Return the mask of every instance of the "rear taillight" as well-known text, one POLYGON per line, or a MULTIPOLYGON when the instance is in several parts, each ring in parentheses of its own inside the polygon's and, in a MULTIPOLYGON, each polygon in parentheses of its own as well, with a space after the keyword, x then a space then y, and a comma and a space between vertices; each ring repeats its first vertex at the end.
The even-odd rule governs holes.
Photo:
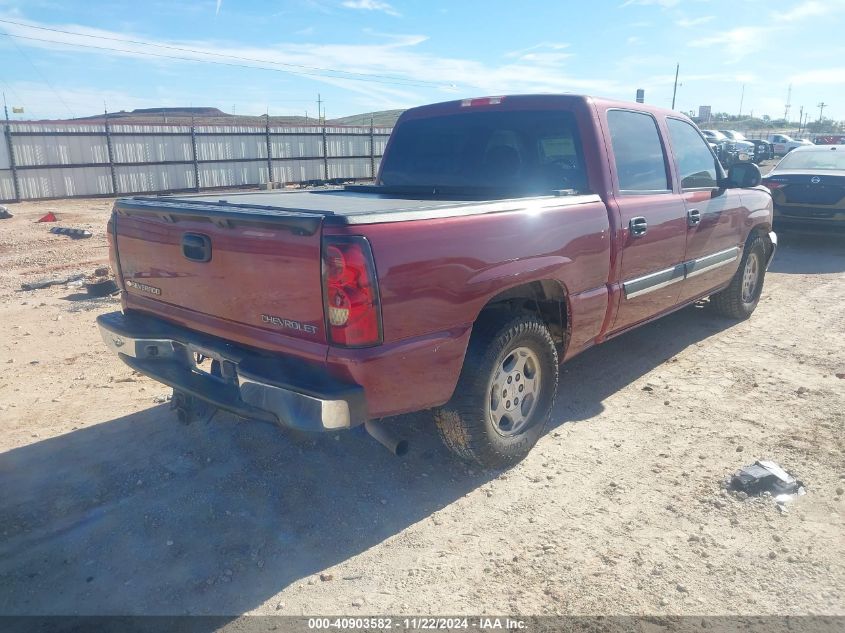
POLYGON ((115 282, 120 290, 124 290, 124 284, 120 266, 117 245, 117 216, 113 213, 107 224, 107 232, 109 248, 109 261, 111 270, 115 277, 115 282))
POLYGON ((381 313, 377 282, 370 245, 363 236, 326 236, 323 241, 322 255, 324 303, 329 343, 346 347, 361 347, 379 344, 382 340, 381 313))
POLYGON ((787 183, 775 181, 770 181, 762 180, 762 184, 769 189, 772 190, 778 189, 784 187, 787 183))

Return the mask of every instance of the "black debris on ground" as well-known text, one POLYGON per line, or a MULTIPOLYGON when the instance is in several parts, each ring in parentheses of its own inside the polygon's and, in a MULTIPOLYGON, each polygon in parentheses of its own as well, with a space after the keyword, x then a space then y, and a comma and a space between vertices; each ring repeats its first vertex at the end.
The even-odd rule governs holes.
POLYGON ((54 227, 50 229, 50 233, 65 235, 75 239, 91 238, 93 234, 92 232, 84 229, 61 227, 54 227))
POLYGON ((773 496, 799 494, 803 494, 803 484, 773 461, 759 460, 753 464, 742 468, 733 475, 730 481, 730 488, 736 491, 743 492, 750 496, 758 496, 768 493, 773 496))

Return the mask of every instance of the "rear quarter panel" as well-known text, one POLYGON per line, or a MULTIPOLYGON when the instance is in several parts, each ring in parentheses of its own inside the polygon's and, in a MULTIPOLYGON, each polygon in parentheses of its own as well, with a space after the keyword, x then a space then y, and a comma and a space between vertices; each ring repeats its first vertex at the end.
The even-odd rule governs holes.
POLYGON ((340 376, 366 385, 372 416, 410 411, 442 404, 450 398, 460 373, 473 322, 490 299, 511 288, 535 281, 551 280, 561 285, 567 296, 571 335, 570 349, 580 348, 599 334, 606 312, 611 240, 606 206, 597 196, 584 196, 578 205, 566 199, 520 202, 521 209, 481 215, 335 228, 326 227, 326 232, 364 235, 372 246, 380 287, 385 345, 369 350, 329 349, 328 362, 340 376))

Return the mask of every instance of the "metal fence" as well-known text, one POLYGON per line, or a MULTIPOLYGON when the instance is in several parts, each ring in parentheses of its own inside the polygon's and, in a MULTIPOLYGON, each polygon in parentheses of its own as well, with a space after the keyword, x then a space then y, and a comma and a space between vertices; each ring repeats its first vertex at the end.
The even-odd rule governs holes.
POLYGON ((269 183, 297 183, 371 179, 376 174, 391 128, 367 126, 285 127, 233 125, 196 126, 176 125, 74 124, 23 123, 4 123, 4 142, 0 144, 0 202, 73 197, 107 196, 255 186, 265 186, 269 183))

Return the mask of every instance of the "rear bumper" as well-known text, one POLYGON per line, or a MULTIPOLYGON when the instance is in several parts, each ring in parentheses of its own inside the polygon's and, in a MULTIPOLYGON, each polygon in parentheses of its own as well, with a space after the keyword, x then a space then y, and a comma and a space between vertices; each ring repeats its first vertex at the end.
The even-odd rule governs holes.
POLYGON ((350 428, 364 423, 368 418, 366 399, 362 386, 340 382, 327 373, 324 365, 276 356, 262 355, 247 348, 171 324, 145 314, 114 312, 97 317, 97 322, 105 344, 134 370, 222 409, 247 417, 269 421, 288 427, 309 431, 329 431, 350 428), (216 376, 200 370, 194 361, 195 353, 217 361, 216 376))
POLYGON ((838 207, 815 207, 800 205, 776 205, 774 209, 774 217, 773 221, 775 228, 788 229, 823 230, 830 230, 837 233, 845 233, 845 209, 838 207))

